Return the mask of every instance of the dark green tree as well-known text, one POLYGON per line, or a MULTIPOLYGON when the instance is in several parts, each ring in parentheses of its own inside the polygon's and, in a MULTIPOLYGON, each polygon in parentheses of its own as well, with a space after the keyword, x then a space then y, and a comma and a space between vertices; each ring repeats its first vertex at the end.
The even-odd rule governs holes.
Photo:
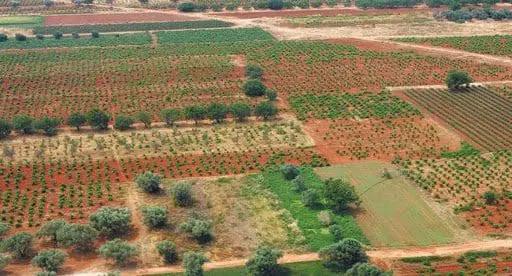
POLYGON ((123 265, 127 263, 130 259, 138 255, 137 248, 133 245, 129 244, 129 243, 118 238, 109 241, 104 244, 98 249, 98 253, 107 259, 111 259, 115 261, 119 265, 123 265))
POLYGON ((328 202, 335 211, 341 211, 347 208, 349 204, 354 203, 359 204, 359 197, 355 191, 354 187, 347 182, 341 179, 327 179, 325 183, 324 195, 328 202))
POLYGON ((33 119, 30 117, 26 115, 17 115, 13 117, 13 129, 17 131, 21 132, 25 134, 29 134, 33 133, 33 119))
POLYGON ((230 112, 237 121, 241 122, 246 120, 251 114, 251 109, 249 105, 245 103, 234 103, 229 106, 229 110, 230 112))
POLYGON ((362 262, 367 262, 368 258, 361 244, 357 240, 353 239, 344 239, 342 241, 326 247, 320 250, 319 254, 323 265, 332 271, 337 272, 343 272, 351 268, 354 264, 362 262))
POLYGON ((164 259, 166 263, 172 263, 176 262, 178 257, 177 253, 176 246, 173 242, 168 240, 165 240, 158 243, 157 243, 156 247, 158 252, 164 259))
POLYGON ((52 250, 48 250, 40 251, 32 260, 32 264, 39 267, 45 271, 58 271, 61 266, 65 263, 67 257, 66 253, 60 250, 50 249, 52 250))
POLYGON ((228 111, 228 107, 225 104, 221 103, 213 103, 208 106, 207 111, 207 115, 209 119, 214 121, 218 123, 222 123, 225 119, 227 116, 228 111))
POLYGON ((160 115, 161 115, 162 120, 165 122, 168 127, 174 125, 174 123, 182 118, 181 112, 179 110, 175 109, 165 109, 163 110, 162 110, 160 115))
POLYGON ((384 272, 377 267, 369 263, 357 263, 348 270, 345 274, 347 276, 387 276, 391 274, 384 272))
POLYGON ((85 115, 78 113, 74 113, 69 116, 67 120, 67 124, 73 127, 76 127, 77 131, 80 131, 80 127, 84 125, 87 121, 87 117, 85 115))
POLYGON ((114 128, 115 129, 121 131, 127 130, 131 128, 134 121, 130 116, 128 116, 120 114, 115 117, 114 128))
POLYGON ((255 115, 259 117, 263 118, 263 120, 267 120, 270 118, 274 117, 278 112, 278 108, 271 102, 267 102, 269 101, 265 102, 262 102, 260 103, 256 106, 255 115))
POLYGON ((245 76, 251 79, 261 79, 263 75, 263 68, 258 64, 248 64, 245 68, 245 76))
POLYGON ((447 85, 449 89, 454 90, 458 89, 462 86, 468 85, 473 81, 467 72, 452 70, 450 72, 449 70, 446 80, 446 85, 447 85))
POLYGON ((266 88, 262 81, 258 79, 249 79, 244 83, 243 88, 245 92, 246 95, 251 97, 262 96, 265 94, 266 88))
POLYGON ((203 106, 199 105, 187 105, 184 110, 185 114, 185 117, 190 120, 193 120, 197 126, 199 120, 204 120, 206 116, 206 110, 203 106))
POLYGON ((300 171, 298 167, 292 164, 285 164, 280 167, 280 170, 286 180, 291 180, 295 179, 299 174, 300 176, 300 171))
POLYGON ((13 128, 11 124, 8 122, 4 120, 0 120, 0 139, 4 139, 8 137, 12 131, 13 128))
POLYGON ((110 115, 98 109, 92 109, 92 110, 88 112, 86 116, 88 122, 91 127, 97 129, 101 130, 105 130, 108 129, 108 124, 110 120, 110 115))
POLYGON ((150 171, 147 171, 137 176, 135 180, 137 184, 137 186, 143 190, 148 193, 156 193, 160 191, 160 186, 162 182, 162 180, 161 176, 150 171))
POLYGON ((102 207, 97 211, 90 216, 90 225, 101 233, 110 236, 116 236, 124 234, 130 229, 131 223, 131 216, 130 212, 128 208, 114 207, 102 207))
POLYGON ((281 272, 281 268, 277 262, 278 258, 282 257, 282 254, 279 250, 271 248, 267 246, 261 246, 256 250, 255 254, 246 264, 246 269, 247 275, 256 276, 266 276, 279 275, 279 272, 281 272))
POLYGON ((44 117, 40 119, 39 119, 34 122, 34 128, 40 130, 42 130, 45 135, 50 136, 54 136, 57 132, 57 126, 59 125, 60 121, 61 120, 54 118, 44 117))

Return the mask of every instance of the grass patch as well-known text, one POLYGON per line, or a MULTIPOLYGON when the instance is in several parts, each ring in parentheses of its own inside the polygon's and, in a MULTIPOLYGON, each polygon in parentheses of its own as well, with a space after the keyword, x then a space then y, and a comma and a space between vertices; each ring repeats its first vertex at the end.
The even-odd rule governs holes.
MULTIPOLYGON (((284 272, 279 275, 288 276, 314 276, 321 275, 325 276, 338 275, 342 274, 332 272, 322 266, 321 262, 317 261, 311 262, 306 262, 283 264, 282 267, 284 268, 284 272)), ((246 275, 244 267, 234 267, 232 268, 227 268, 217 269, 205 271, 204 276, 235 276, 246 275)), ((166 274, 158 274, 158 276, 174 276, 183 275, 183 273, 170 273, 166 274)))
POLYGON ((52 37, 46 37, 43 39, 39 39, 34 37, 30 37, 25 41, 18 41, 13 38, 9 38, 9 40, 0 43, 0 49, 23 49, 46 48, 69 47, 78 47, 97 46, 101 47, 108 46, 133 45, 146 45, 151 43, 151 38, 149 34, 146 33, 142 34, 131 34, 109 35, 102 35, 98 38, 93 38, 88 35, 87 37, 73 38, 69 36, 63 37, 60 39, 56 39, 52 37))
POLYGON ((44 24, 44 17, 40 16, 8 16, 4 17, 0 17, 0 27, 13 28, 31 28, 41 26, 45 25, 44 24))
POLYGON ((318 169, 319 174, 324 178, 344 178, 353 184, 362 201, 360 212, 356 217, 359 224, 372 244, 376 246, 422 246, 448 243, 454 240, 454 235, 452 231, 419 195, 415 187, 402 180, 398 172, 383 162, 368 162, 331 167, 327 167, 318 169), (391 179, 383 178, 383 172, 385 167, 391 175, 391 179))
MULTIPOLYGON (((278 168, 266 170, 262 175, 263 177, 262 181, 271 191, 279 197, 283 207, 289 211, 297 222, 299 227, 302 231, 310 249, 316 251, 335 242, 333 237, 318 218, 320 209, 312 209, 303 205, 301 201, 301 194, 294 191, 293 186, 290 181, 285 180, 278 168)), ((334 221, 342 227, 346 238, 354 238, 366 244, 369 243, 358 226, 351 214, 345 213, 334 215, 334 221)), ((302 167, 301 173, 305 180, 307 188, 314 188, 319 189, 323 188, 323 183, 321 180, 310 167, 302 167)), ((257 175, 252 177, 258 177, 257 175)))
POLYGON ((442 153, 440 157, 447 158, 455 158, 471 156, 480 154, 480 151, 472 146, 466 142, 462 141, 461 143, 461 147, 459 151, 453 152, 442 153))
POLYGON ((274 37, 260 28, 238 28, 234 29, 226 29, 204 30, 177 31, 171 32, 158 32, 157 35, 159 43, 163 44, 186 43, 216 42, 254 41, 255 40, 274 40, 274 37))

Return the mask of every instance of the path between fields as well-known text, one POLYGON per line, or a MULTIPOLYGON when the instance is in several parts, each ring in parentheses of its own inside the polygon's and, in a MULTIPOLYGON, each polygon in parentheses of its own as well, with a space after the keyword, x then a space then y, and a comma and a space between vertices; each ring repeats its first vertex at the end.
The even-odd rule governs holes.
MULTIPOLYGON (((479 250, 494 250, 512 248, 512 239, 506 240, 498 240, 471 242, 460 244, 432 247, 425 247, 398 249, 382 249, 368 250, 367 253, 371 258, 378 259, 392 259, 410 257, 442 255, 449 255, 460 254, 468 251, 479 250)), ((167 267, 160 267, 140 269, 128 271, 127 272, 138 275, 181 272, 184 270, 179 266, 169 266, 167 267)), ((319 260, 318 253, 309 253, 311 254, 293 255, 286 255, 277 261, 282 264, 289 263, 315 261, 319 260)), ((247 258, 227 261, 206 263, 203 268, 206 270, 235 267, 243 266, 247 262, 247 258)))

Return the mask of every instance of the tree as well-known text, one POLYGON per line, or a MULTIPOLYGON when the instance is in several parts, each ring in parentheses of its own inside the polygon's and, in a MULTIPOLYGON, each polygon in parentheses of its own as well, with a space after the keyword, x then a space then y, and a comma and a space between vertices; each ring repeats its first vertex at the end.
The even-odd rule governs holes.
POLYGON ((8 224, 3 222, 0 222, 0 236, 1 236, 8 232, 11 228, 12 227, 8 224))
POLYGON ((151 126, 152 120, 151 116, 148 112, 142 111, 140 111, 136 113, 137 122, 138 121, 144 124, 146 128, 150 128, 151 126))
POLYGON ((23 233, 18 233, 6 238, 3 242, 4 249, 12 254, 16 258, 23 258, 27 257, 32 253, 33 249, 33 237, 30 233, 21 232, 23 233))
POLYGON ((277 114, 278 110, 278 108, 271 102, 267 102, 262 102, 257 105, 256 106, 255 115, 264 119, 265 120, 266 120, 273 117, 277 114))
POLYGON ((168 214, 168 210, 166 208, 158 206, 146 206, 142 208, 142 213, 144 218, 144 222, 148 227, 153 228, 163 227, 167 225, 168 214))
POLYGON ((251 79, 261 79, 263 74, 263 68, 258 64, 247 64, 245 68, 245 76, 251 79))
POLYGON ((483 195, 484 200, 486 205, 492 205, 496 204, 497 201, 499 196, 498 195, 496 192, 492 191, 486 191, 483 195))
POLYGON ((304 192, 302 191, 306 190, 306 186, 304 178, 300 175, 299 175, 296 177, 291 181, 294 187, 294 190, 297 192, 304 192))
POLYGON ((204 243, 208 242, 212 239, 213 235, 211 231, 212 225, 210 221, 193 218, 189 218, 186 222, 182 223, 179 227, 179 231, 189 233, 191 238, 195 239, 199 243, 204 243))
POLYGON ((181 119, 182 116, 180 111, 176 109, 165 109, 161 111, 161 117, 164 121, 168 127, 174 125, 175 122, 181 119))
POLYGON ((13 117, 13 129, 17 131, 21 132, 25 134, 29 134, 33 133, 33 120, 31 117, 24 115, 17 115, 13 117))
POLYGON ((98 109, 92 109, 92 110, 88 112, 86 116, 88 122, 91 127, 97 129, 101 130, 105 130, 108 129, 108 124, 110 120, 110 115, 98 109))
POLYGON ((447 85, 449 89, 454 90, 460 88, 461 86, 470 84, 473 81, 467 72, 452 70, 450 72, 449 70, 446 80, 446 85, 447 85))
POLYGON ((364 262, 366 263, 358 263, 353 266, 348 270, 346 271, 345 275, 348 276, 383 276, 390 275, 387 273, 382 271, 377 267, 371 264, 364 262))
POLYGON ((185 269, 184 275, 187 276, 201 276, 203 275, 203 271, 202 266, 204 263, 208 261, 208 260, 203 254, 189 251, 190 252, 185 252, 183 259, 183 266, 185 269))
POLYGON ((343 231, 341 226, 337 224, 334 224, 329 227, 329 231, 333 237, 335 242, 342 240, 344 237, 343 231))
POLYGON ((165 240, 158 243, 157 243, 156 247, 158 252, 164 259, 166 263, 174 263, 177 259, 178 255, 177 254, 176 245, 172 242, 168 240, 165 240))
POLYGON ((137 186, 143 190, 148 193, 155 193, 160 191, 160 187, 162 180, 161 176, 150 171, 147 171, 137 176, 135 180, 137 184, 137 186))
POLYGON ((269 9, 276 10, 281 10, 284 6, 284 1, 282 0, 269 0, 269 1, 268 5, 269 9))
POLYGON ((117 264, 122 265, 126 264, 128 260, 138 255, 137 248, 133 245, 129 244, 129 243, 118 238, 107 242, 101 246, 98 250, 99 254, 105 258, 114 260, 117 264))
POLYGON ((2 271, 5 267, 6 266, 11 262, 12 258, 8 255, 4 254, 0 254, 0 271, 2 271))
POLYGON ((332 271, 337 272, 342 272, 347 270, 357 263, 362 262, 366 262, 368 258, 361 244, 357 240, 353 239, 345 239, 340 242, 331 245, 320 250, 319 254, 323 265, 332 271))
POLYGON ((243 88, 245 92, 246 95, 252 97, 258 96, 262 96, 265 94, 266 88, 262 81, 258 79, 249 79, 244 83, 243 88))
POLYGON ((114 124, 114 129, 122 131, 127 130, 131 128, 133 123, 134 123, 133 119, 129 116, 123 115, 121 114, 116 116, 114 124))
POLYGON ((120 235, 125 233, 129 230, 131 223, 131 215, 129 209, 125 208, 115 207, 102 207, 97 211, 90 216, 90 225, 101 233, 110 236, 115 236, 120 235))
POLYGON ((98 235, 98 231, 89 225, 87 224, 66 224, 58 230, 56 234, 57 242, 60 246, 69 247, 71 246, 80 251, 86 251, 90 249, 93 243, 96 239, 98 235))
POLYGON ((4 120, 0 120, 0 139, 4 139, 8 137, 12 131, 13 128, 11 124, 8 122, 4 120))
POLYGON ((184 110, 185 114, 185 117, 190 120, 193 120, 197 126, 199 120, 204 120, 206 116, 206 110, 203 106, 199 105, 187 105, 184 110))
POLYGON ((207 114, 208 118, 218 123, 221 123, 225 120, 226 116, 227 118, 228 108, 225 104, 221 103, 213 103, 208 106, 207 110, 207 114))
POLYGON ((244 121, 249 117, 251 113, 251 109, 249 105, 245 103, 234 103, 229 106, 229 110, 235 119, 239 121, 240 122, 244 121))
POLYGON ((245 264, 247 273, 248 275, 259 276, 264 276, 277 275, 280 270, 280 267, 276 260, 282 256, 282 254, 279 250, 271 248, 267 246, 262 246, 257 249, 254 256, 245 264))
POLYGON ((87 121, 87 117, 85 115, 78 113, 74 113, 69 116, 67 120, 67 124, 73 127, 76 127, 77 131, 80 131, 80 127, 84 125, 87 121))
POLYGON ((42 117, 44 118, 35 121, 34 124, 34 128, 43 131, 45 135, 49 136, 53 136, 55 135, 57 131, 57 127, 60 123, 59 119, 46 117, 42 117))
POLYGON ((186 181, 178 181, 171 191, 174 201, 175 205, 182 207, 192 206, 193 202, 192 190, 191 187, 190 182, 186 181))
POLYGON ((185 3, 181 3, 178 7, 179 11, 184 12, 192 12, 196 9, 196 5, 194 3, 190 2, 183 2, 185 3))
POLYGON ((57 232, 63 227, 68 225, 69 224, 65 221, 61 219, 56 219, 58 220, 53 220, 46 223, 40 228, 36 235, 36 236, 40 238, 43 237, 49 237, 56 246, 57 242, 57 232))
POLYGON ((292 164, 285 164, 280 167, 280 170, 286 180, 292 180, 296 178, 300 173, 300 171, 297 166, 296 166, 292 164))
POLYGON ((329 179, 325 181, 325 186, 324 195, 328 202, 333 208, 334 210, 339 211, 343 210, 347 208, 348 204, 353 203, 359 204, 359 198, 355 191, 354 187, 347 182, 341 179, 329 179))
POLYGON ((273 102, 274 101, 277 99, 277 92, 275 90, 271 89, 267 89, 265 93, 269 101, 273 102))
POLYGON ((39 252, 39 254, 32 259, 32 264, 39 267, 45 271, 56 271, 64 264, 67 257, 66 253, 60 250, 50 249, 52 250, 46 250, 39 252))
POLYGON ((302 203, 306 206, 312 208, 317 208, 319 205, 320 207, 320 202, 321 198, 320 197, 320 193, 315 189, 309 189, 303 192, 302 191, 301 199, 302 203))

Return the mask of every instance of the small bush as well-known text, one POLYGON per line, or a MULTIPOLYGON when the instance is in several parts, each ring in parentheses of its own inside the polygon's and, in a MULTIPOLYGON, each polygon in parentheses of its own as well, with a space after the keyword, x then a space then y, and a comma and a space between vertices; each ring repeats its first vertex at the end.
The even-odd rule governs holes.
POLYGON ((120 239, 115 239, 110 241, 109 241, 102 245, 98 250, 99 254, 105 258, 114 260, 118 265, 123 265, 129 260, 133 257, 137 256, 138 254, 136 247, 132 245, 127 242, 120 239))
POLYGON ((277 98, 277 94, 275 90, 271 89, 267 89, 265 93, 269 101, 275 101, 277 98))
POLYGON ((243 88, 245 92, 246 95, 252 97, 262 96, 265 94, 266 88, 262 81, 258 79, 252 79, 248 80, 244 83, 243 88))
POLYGON ((131 128, 134 121, 130 116, 128 116, 120 114, 116 116, 114 124, 114 129, 121 131, 127 130, 131 128))
POLYGON ((15 35, 15 39, 18 41, 26 41, 27 39, 27 38, 24 34, 20 34, 18 33, 16 34, 15 35))
POLYGON ((61 39, 63 37, 63 33, 59 31, 58 31, 53 34, 53 35, 55 39, 61 39))
POLYGON ((331 225, 333 222, 333 220, 331 212, 327 210, 322 210, 324 211, 319 212, 318 217, 319 221, 323 224, 322 225, 326 227, 331 225))
POLYGON ((286 180, 294 180, 298 175, 299 177, 300 171, 297 166, 290 164, 286 164, 281 166, 280 170, 286 180))
POLYGON ((337 224, 334 224, 330 226, 329 229, 330 234, 333 236, 334 241, 338 242, 344 238, 343 230, 341 226, 337 224))
POLYGON ((319 205, 320 207, 320 201, 321 199, 319 191, 314 189, 308 189, 302 193, 301 200, 304 205, 311 208, 317 208, 319 205))
POLYGON ((38 33, 37 35, 36 33, 36 38, 39 40, 43 40, 45 38, 43 34, 38 33))
POLYGON ((160 187, 162 180, 161 176, 150 171, 147 171, 137 176, 135 180, 137 184, 138 187, 148 193, 156 193, 160 191, 160 187))
POLYGON ((91 37, 94 38, 99 38, 100 36, 99 32, 97 31, 92 31, 91 33, 91 37))
POLYGON ((298 175, 291 181, 294 187, 294 190, 297 192, 303 192, 305 189, 306 191, 306 186, 304 178, 300 175, 298 175))
POLYGON ((210 221, 195 218, 191 217, 185 222, 180 225, 179 230, 183 232, 189 233, 191 238, 195 239, 199 244, 205 243, 211 241, 213 237, 212 230, 212 225, 210 221))
POLYGON ((194 12, 196 9, 196 5, 194 3, 190 2, 186 2, 179 4, 178 9, 179 11, 184 12, 194 12))
POLYGON ((202 276, 203 274, 203 270, 202 266, 205 262, 209 261, 208 260, 203 254, 194 252, 185 252, 183 259, 183 266, 185 270, 184 272, 184 276, 202 276))
POLYGON ((178 257, 176 247, 176 245, 172 242, 168 240, 165 240, 158 243, 157 243, 156 247, 159 254, 164 258, 165 262, 170 264, 176 262, 176 261, 178 257))
POLYGON ((268 8, 274 10, 279 10, 283 9, 284 5, 283 0, 269 0, 268 4, 268 8))
POLYGON ((263 68, 258 64, 248 64, 245 68, 245 76, 251 79, 261 79, 263 75, 263 68))
POLYGON ((4 42, 8 40, 8 38, 6 34, 2 33, 0 33, 0 42, 4 42))
POLYGON ((153 228, 157 228, 166 226, 168 222, 168 211, 166 208, 158 206, 147 206, 142 208, 142 213, 144 218, 144 222, 148 227, 153 228))
POLYGON ((176 185, 172 188, 171 192, 174 200, 175 205, 182 207, 187 207, 193 205, 192 187, 191 186, 190 182, 186 181, 180 181, 176 183, 176 185))

